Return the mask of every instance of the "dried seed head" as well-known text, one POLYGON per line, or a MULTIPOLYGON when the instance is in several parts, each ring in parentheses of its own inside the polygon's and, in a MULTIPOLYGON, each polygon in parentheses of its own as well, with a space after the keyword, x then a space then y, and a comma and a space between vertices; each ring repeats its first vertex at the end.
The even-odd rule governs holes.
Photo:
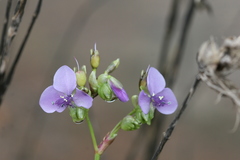
POLYGON ((220 60, 222 55, 218 53, 220 52, 219 51, 217 45, 213 39, 212 38, 208 41, 204 42, 201 46, 197 55, 197 61, 199 68, 200 72, 204 72, 202 71, 207 70, 211 73, 215 71, 220 60))
POLYGON ((235 131, 239 125, 240 119, 240 89, 235 86, 231 81, 227 79, 228 75, 233 72, 240 67, 240 37, 231 37, 225 39, 221 47, 219 49, 216 44, 212 39, 202 44, 202 45, 197 56, 197 60, 199 67, 199 73, 198 75, 201 79, 204 82, 211 88, 221 95, 219 97, 225 96, 232 100, 234 104, 236 111, 237 116, 236 118, 236 122, 234 126, 233 131, 235 131))

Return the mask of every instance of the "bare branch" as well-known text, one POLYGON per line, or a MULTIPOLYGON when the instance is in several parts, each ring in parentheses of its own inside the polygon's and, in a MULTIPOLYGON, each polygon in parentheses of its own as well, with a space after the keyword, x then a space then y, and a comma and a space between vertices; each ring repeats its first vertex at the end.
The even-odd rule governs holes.
POLYGON ((6 64, 4 60, 4 56, 3 49, 5 44, 7 32, 7 28, 9 20, 10 12, 12 1, 13 0, 8 0, 6 8, 5 17, 4 25, 3 27, 1 40, 0 49, 0 82, 4 80, 3 79, 6 67, 6 64))
POLYGON ((20 57, 21 57, 22 53, 23 50, 25 46, 31 32, 37 18, 40 12, 41 7, 42 3, 42 0, 39 0, 34 14, 32 18, 32 20, 28 28, 27 32, 19 49, 17 55, 15 59, 8 75, 6 79, 5 86, 6 84, 6 86, 10 84, 12 77, 14 73, 15 69, 20 57))
MULTIPOLYGON (((38 16, 40 12, 42 1, 43 0, 39 0, 34 14, 32 18, 32 20, 28 28, 27 32, 19 49, 12 66, 6 78, 4 78, 2 82, 0 84, 1 91, 0 92, 0 104, 1 104, 3 96, 5 93, 7 89, 7 88, 11 81, 18 62, 22 54, 22 52, 25 46, 33 27, 38 16)), ((5 46, 5 51, 7 51, 9 46, 10 46, 11 42, 15 36, 22 18, 26 1, 27 0, 19 0, 15 12, 15 13, 12 19, 12 23, 10 27, 9 27, 7 43, 5 46)), ((5 52, 5 57, 7 54, 7 52, 5 52)))
POLYGON ((172 3, 168 19, 167 20, 167 24, 165 28, 167 30, 164 32, 164 36, 163 41, 161 47, 160 57, 159 62, 159 69, 161 73, 165 76, 166 74, 167 69, 167 65, 168 51, 171 38, 174 29, 176 25, 176 23, 179 7, 179 0, 172 0, 172 3))
POLYGON ((6 13, 6 21, 7 21, 4 25, 2 37, 1 47, 0 63, 0 73, 1 83, 3 83, 6 70, 7 62, 6 57, 8 54, 9 48, 11 44, 11 43, 15 36, 19 27, 22 17, 23 16, 26 2, 26 0, 19 0, 15 9, 14 15, 13 16, 11 20, 10 26, 7 31, 7 26, 9 19, 9 15, 11 4, 12 1, 8 1, 6 13))

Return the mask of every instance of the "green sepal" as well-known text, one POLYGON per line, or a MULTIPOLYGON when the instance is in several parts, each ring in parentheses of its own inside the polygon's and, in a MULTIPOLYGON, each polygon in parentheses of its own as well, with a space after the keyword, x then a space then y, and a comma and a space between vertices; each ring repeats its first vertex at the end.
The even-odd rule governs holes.
POLYGON ((103 84, 99 86, 98 89, 98 95, 104 100, 108 101, 112 101, 113 99, 113 92, 108 84, 103 84))
POLYGON ((130 131, 135 130, 140 128, 141 124, 142 123, 133 117, 134 116, 127 115, 127 116, 123 118, 121 125, 121 129, 126 131, 130 131))
POLYGON ((98 86, 98 82, 96 76, 96 69, 93 69, 89 76, 89 84, 91 92, 95 94, 97 92, 98 86))
POLYGON ((88 110, 82 107, 68 107, 69 109, 69 113, 72 118, 73 122, 77 124, 79 124, 83 122, 86 117, 87 111, 88 110))
POLYGON ((151 124, 151 121, 154 117, 154 109, 155 111, 154 107, 150 106, 150 110, 148 114, 144 114, 141 109, 139 105, 138 104, 138 97, 137 95, 133 95, 131 98, 133 106, 135 107, 135 111, 134 118, 138 120, 139 121, 144 124, 145 123, 149 125, 151 124))

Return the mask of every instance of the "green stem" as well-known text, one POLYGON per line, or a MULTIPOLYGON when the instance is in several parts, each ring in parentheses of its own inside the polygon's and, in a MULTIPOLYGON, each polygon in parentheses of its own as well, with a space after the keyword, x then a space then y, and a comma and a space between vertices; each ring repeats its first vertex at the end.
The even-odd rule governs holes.
MULTIPOLYGON (((112 137, 116 137, 115 136, 118 132, 121 127, 122 120, 118 122, 118 123, 112 130, 109 137, 114 138, 112 137)), ((133 115, 136 111, 136 109, 135 109, 131 111, 128 115, 133 115)))
POLYGON ((98 148, 96 139, 92 125, 89 117, 88 111, 87 110, 86 118, 88 125, 92 140, 93 145, 95 152, 95 159, 93 160, 100 160, 100 155, 98 153, 98 148))
POLYGON ((122 121, 122 119, 112 130, 109 137, 111 138, 115 137, 115 136, 118 132, 121 127, 120 124, 121 126, 122 121))
POLYGON ((95 152, 95 156, 94 160, 100 160, 100 154, 96 153, 95 152))

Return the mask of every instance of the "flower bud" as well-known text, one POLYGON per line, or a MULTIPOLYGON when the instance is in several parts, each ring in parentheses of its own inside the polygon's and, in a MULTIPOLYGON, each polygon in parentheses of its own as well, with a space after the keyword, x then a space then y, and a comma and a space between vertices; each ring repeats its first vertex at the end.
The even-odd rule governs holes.
POLYGON ((100 61, 100 58, 98 50, 96 49, 96 45, 95 43, 94 50, 91 49, 90 52, 91 57, 90 58, 90 62, 93 69, 97 69, 99 65, 100 61))
POLYGON ((108 82, 109 76, 109 75, 105 73, 100 75, 99 76, 97 80, 98 84, 99 85, 100 85, 104 84, 108 82))
POLYGON ((85 118, 87 113, 86 114, 87 110, 85 108, 81 107, 69 107, 69 113, 72 118, 73 122, 77 124, 79 124, 83 122, 85 118))
POLYGON ((98 83, 98 90, 97 90, 100 97, 104 100, 109 102, 114 100, 112 88, 111 90, 110 86, 108 82, 109 76, 109 75, 105 73, 100 75, 99 76, 97 81, 98 83))
POLYGON ((105 84, 103 84, 99 85, 98 90, 98 95, 104 100, 110 102, 114 100, 116 98, 113 97, 113 93, 111 88, 110 87, 106 82, 105 84))
POLYGON ((118 67, 120 63, 120 59, 119 58, 117 59, 110 64, 107 68, 105 72, 106 73, 108 74, 112 72, 118 67))
POLYGON ((82 87, 85 86, 87 80, 86 71, 86 66, 84 66, 86 65, 82 66, 81 70, 80 70, 75 73, 76 75, 77 82, 78 86, 82 87))
POLYGON ((127 115, 122 121, 121 125, 121 129, 126 131, 130 131, 135 130, 140 128, 141 124, 142 123, 138 121, 133 117, 129 115, 127 115))
POLYGON ((123 88, 122 84, 115 78, 111 76, 110 76, 109 80, 109 84, 116 97, 121 101, 123 102, 127 102, 129 99, 129 98, 126 92, 123 88))
POLYGON ((89 85, 91 90, 93 94, 97 92, 98 86, 98 82, 96 76, 96 69, 93 69, 89 76, 89 85))

